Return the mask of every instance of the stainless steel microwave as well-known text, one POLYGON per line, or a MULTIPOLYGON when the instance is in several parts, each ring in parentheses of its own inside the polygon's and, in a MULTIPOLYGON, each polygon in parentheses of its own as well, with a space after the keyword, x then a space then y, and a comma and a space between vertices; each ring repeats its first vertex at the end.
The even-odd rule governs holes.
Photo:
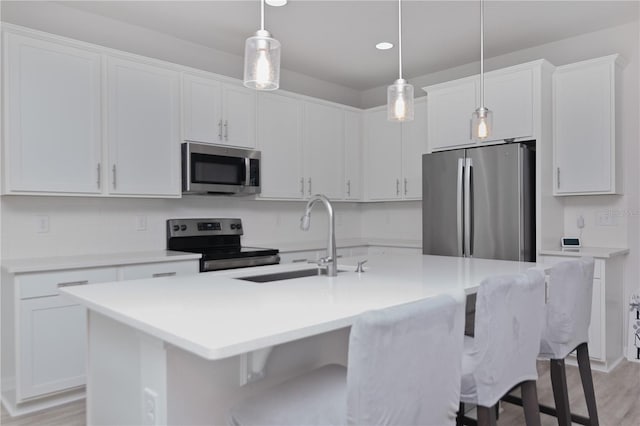
POLYGON ((260 193, 260 169, 261 155, 259 151, 255 150, 228 147, 202 143, 186 142, 182 144, 182 193, 205 194, 252 195, 260 193))

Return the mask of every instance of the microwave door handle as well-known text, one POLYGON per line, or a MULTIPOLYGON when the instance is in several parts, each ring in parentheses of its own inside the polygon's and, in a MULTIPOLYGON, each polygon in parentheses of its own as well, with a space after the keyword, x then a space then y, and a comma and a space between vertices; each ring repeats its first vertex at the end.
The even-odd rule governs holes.
POLYGON ((245 186, 249 186, 250 182, 250 158, 246 157, 245 158, 244 160, 245 164, 245 175, 244 184, 245 186))

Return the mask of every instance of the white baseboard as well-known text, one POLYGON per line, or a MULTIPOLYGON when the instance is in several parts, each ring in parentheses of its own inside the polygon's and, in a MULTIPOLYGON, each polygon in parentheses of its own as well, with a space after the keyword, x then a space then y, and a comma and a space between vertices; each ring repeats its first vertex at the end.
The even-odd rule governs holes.
POLYGON ((1 395, 1 400, 2 404, 11 417, 19 416, 47 409, 68 403, 84 399, 86 394, 84 386, 73 390, 21 403, 16 403, 15 390, 11 390, 3 391, 1 395))

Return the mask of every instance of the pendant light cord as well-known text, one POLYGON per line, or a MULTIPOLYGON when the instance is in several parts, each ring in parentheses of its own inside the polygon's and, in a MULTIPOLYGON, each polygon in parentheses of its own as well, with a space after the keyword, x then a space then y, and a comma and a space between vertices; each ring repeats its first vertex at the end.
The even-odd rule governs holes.
POLYGON ((261 30, 264 30, 264 8, 265 0, 261 0, 261 30))
POLYGON ((399 50, 398 48, 399 54, 399 78, 402 79, 402 11, 401 0, 398 0, 398 19, 399 25, 398 23, 399 33, 399 50))
POLYGON ((480 98, 481 107, 484 108, 484 0, 480 0, 480 31, 481 35, 480 40, 480 98))

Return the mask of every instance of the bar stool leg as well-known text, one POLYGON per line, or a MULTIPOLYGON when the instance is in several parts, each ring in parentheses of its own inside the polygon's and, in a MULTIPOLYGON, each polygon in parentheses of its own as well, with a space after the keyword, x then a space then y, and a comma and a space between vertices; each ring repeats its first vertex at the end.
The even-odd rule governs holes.
POLYGON ((577 347, 577 359, 586 402, 591 426, 598 426, 599 424, 596 402, 591 369, 590 365, 588 347, 587 343, 583 343, 577 347))
POLYGON ((521 384, 522 398, 526 426, 540 426, 541 424, 540 414, 537 394, 536 381, 530 380, 532 381, 526 381, 521 384))
POLYGON ((496 414, 496 410, 492 407, 477 406, 477 426, 497 426, 496 414))
POLYGON ((568 395, 565 364, 564 359, 550 359, 550 373, 554 398, 558 422, 559 426, 571 426, 571 415, 568 395))

